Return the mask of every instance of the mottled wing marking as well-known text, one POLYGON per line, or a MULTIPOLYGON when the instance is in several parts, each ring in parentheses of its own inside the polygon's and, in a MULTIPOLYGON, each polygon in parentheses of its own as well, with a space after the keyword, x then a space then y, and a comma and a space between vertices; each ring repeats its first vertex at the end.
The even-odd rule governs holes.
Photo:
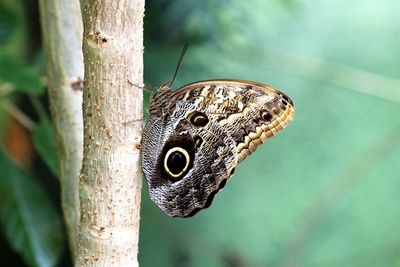
POLYGON ((236 80, 209 80, 186 85, 173 93, 168 83, 161 87, 151 101, 149 108, 150 115, 143 132, 142 153, 142 161, 143 171, 147 180, 151 199, 168 215, 183 217, 191 216, 201 209, 208 207, 217 192, 224 187, 227 181, 232 175, 237 164, 256 150, 257 147, 287 126, 294 116, 294 106, 291 100, 283 93, 271 87, 256 82, 236 80), (173 180, 165 170, 171 170, 166 165, 167 151, 171 151, 171 147, 187 152, 188 157, 183 159, 191 165, 178 179, 173 180))
MULTIPOLYGON (((195 129, 188 125, 187 115, 198 109, 194 106, 185 102, 178 102, 175 111, 171 116, 168 121, 162 121, 151 118, 148 123, 155 123, 157 127, 151 127, 145 128, 144 135, 163 136, 178 136, 182 135, 199 136, 202 140, 201 146, 197 151, 192 169, 187 173, 186 177, 196 177, 196 179, 183 179, 175 183, 162 178, 161 167, 154 164, 156 162, 161 162, 159 158, 162 153, 143 153, 143 164, 146 177, 156 177, 149 181, 150 198, 165 212, 171 216, 185 217, 194 215, 196 212, 210 205, 214 196, 221 188, 225 184, 225 180, 232 176, 232 171, 237 164, 237 159, 235 149, 236 146, 234 141, 222 127, 215 121, 211 121, 207 127, 195 129), (148 129, 158 129, 162 124, 162 132, 148 132, 148 129)), ((156 143, 152 143, 146 146, 146 150, 155 151, 156 143)))
POLYGON ((177 90, 171 97, 171 103, 177 101, 181 101, 193 104, 199 110, 207 114, 214 119, 218 121, 221 126, 224 126, 229 133, 235 140, 238 162, 242 161, 248 156, 255 151, 258 146, 274 136, 280 131, 284 129, 293 119, 294 115, 294 107, 290 100, 286 108, 281 102, 283 98, 288 99, 288 97, 276 89, 262 84, 244 81, 240 81, 228 83, 224 80, 212 80, 195 83, 185 86, 177 90), (267 103, 266 108, 276 111, 271 121, 267 122, 263 122, 258 119, 258 113, 261 104, 267 103))

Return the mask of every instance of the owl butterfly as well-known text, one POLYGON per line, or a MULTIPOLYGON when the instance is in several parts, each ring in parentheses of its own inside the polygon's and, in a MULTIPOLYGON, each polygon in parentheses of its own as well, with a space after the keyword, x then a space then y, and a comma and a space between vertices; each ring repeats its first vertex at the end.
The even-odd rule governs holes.
POLYGON ((149 106, 149 116, 143 132, 142 147, 142 167, 148 186, 151 199, 168 215, 174 217, 187 217, 192 216, 202 209, 209 207, 214 197, 225 185, 229 178, 233 175, 236 165, 256 150, 258 146, 274 136, 292 121, 294 114, 294 104, 288 96, 274 88, 260 83, 249 81, 224 79, 201 81, 186 85, 173 92, 169 83, 162 86, 153 97, 149 106))

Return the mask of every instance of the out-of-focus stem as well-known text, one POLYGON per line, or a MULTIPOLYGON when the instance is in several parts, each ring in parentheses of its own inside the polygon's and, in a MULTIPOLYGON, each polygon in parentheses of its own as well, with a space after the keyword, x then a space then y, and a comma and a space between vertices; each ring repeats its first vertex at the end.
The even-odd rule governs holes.
POLYGON ((79 172, 81 167, 83 146, 82 97, 82 87, 84 72, 82 48, 82 34, 83 30, 80 6, 79 0, 51 0, 39 0, 42 32, 49 96, 53 121, 56 133, 58 154, 60 163, 62 204, 69 244, 73 256, 76 252, 77 248, 79 213, 79 172))

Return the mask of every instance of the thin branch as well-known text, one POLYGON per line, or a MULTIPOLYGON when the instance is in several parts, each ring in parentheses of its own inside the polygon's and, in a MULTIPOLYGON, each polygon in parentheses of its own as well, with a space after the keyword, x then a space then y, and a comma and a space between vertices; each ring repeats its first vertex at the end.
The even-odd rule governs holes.
POLYGON ((51 111, 56 134, 61 177, 61 199, 69 244, 72 255, 75 255, 77 248, 79 213, 79 201, 78 178, 82 160, 83 140, 82 101, 82 92, 76 84, 82 83, 84 73, 82 49, 82 34, 83 30, 80 6, 79 0, 39 0, 44 51, 51 111))
POLYGON ((13 103, 9 100, 3 100, 2 103, 3 108, 22 125, 30 131, 32 130, 36 123, 23 112, 13 103))
POLYGON ((29 96, 30 101, 32 104, 34 108, 34 109, 41 119, 48 119, 48 116, 46 111, 43 105, 40 101, 38 97, 36 96, 29 96))
POLYGON ((342 64, 330 62, 319 58, 309 57, 285 51, 275 50, 269 49, 271 50, 264 50, 267 55, 275 62, 281 65, 280 70, 284 70, 303 77, 323 81, 355 91, 387 100, 396 102, 400 102, 400 80, 358 68, 342 64))
MULTIPOLYGON (((264 47, 261 50, 256 47, 247 47, 246 50, 250 52, 256 50, 261 54, 260 57, 268 59, 268 63, 265 67, 276 71, 288 73, 301 77, 312 80, 320 81, 364 94, 395 102, 400 102, 400 80, 370 71, 355 67, 343 64, 331 62, 321 58, 302 55, 296 53, 264 47)), ((254 66, 254 58, 250 54, 242 53, 237 56, 239 59, 240 64, 246 63, 250 66, 254 66)), ((233 49, 237 49, 237 47, 224 46, 224 50, 229 51, 233 49)), ((217 58, 220 62, 222 57, 212 57, 211 55, 210 59, 217 58)))
POLYGON ((4 83, 0 85, 0 99, 4 98, 10 94, 15 91, 15 86, 13 84, 9 83, 4 83))

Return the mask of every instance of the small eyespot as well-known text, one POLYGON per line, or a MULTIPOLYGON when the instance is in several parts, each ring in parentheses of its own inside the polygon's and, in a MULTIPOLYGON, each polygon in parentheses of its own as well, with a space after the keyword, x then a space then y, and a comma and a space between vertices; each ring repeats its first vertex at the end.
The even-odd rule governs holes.
POLYGON ((203 127, 209 122, 209 120, 207 116, 203 113, 201 112, 197 112, 196 110, 191 116, 190 121, 194 126, 203 127))
POLYGON ((285 101, 290 102, 288 97, 284 94, 281 94, 281 96, 285 101))
POLYGON ((164 160, 164 168, 167 173, 173 178, 178 179, 187 169, 191 160, 189 155, 187 151, 184 149, 180 147, 174 147, 167 151, 165 155, 164 160))
POLYGON ((287 106, 288 104, 286 100, 282 99, 281 102, 284 106, 287 106))
POLYGON ((260 115, 261 119, 262 119, 266 121, 270 121, 272 119, 272 115, 266 110, 262 110, 261 112, 260 110, 260 115))
POLYGON ((272 108, 272 113, 276 115, 279 115, 280 113, 280 109, 276 107, 272 108))

